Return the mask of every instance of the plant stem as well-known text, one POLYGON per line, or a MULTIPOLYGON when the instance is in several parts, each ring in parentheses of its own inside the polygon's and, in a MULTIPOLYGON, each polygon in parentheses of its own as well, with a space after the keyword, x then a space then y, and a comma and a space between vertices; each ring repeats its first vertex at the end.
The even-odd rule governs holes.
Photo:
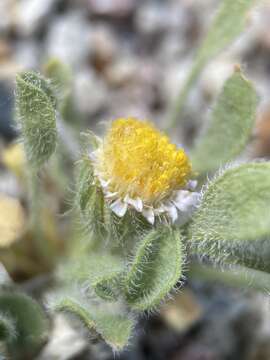
POLYGON ((28 191, 29 195, 30 217, 30 226, 32 230, 34 242, 36 249, 37 254, 40 256, 46 266, 52 264, 54 256, 53 252, 49 245, 45 235, 44 234, 44 230, 42 222, 42 214, 41 212, 42 208, 41 204, 42 198, 42 190, 39 181, 37 170, 33 169, 34 168, 29 167, 28 191))
POLYGON ((251 269, 244 267, 238 267, 234 269, 225 269, 221 270, 209 266, 196 263, 192 263, 190 266, 189 275, 190 277, 207 281, 214 282, 219 282, 229 286, 240 288, 248 288, 264 292, 270 292, 270 274, 260 271, 251 269))
POLYGON ((194 67, 193 66, 191 70, 183 87, 173 103, 172 104, 169 113, 168 122, 167 120, 166 129, 167 131, 174 128, 177 124, 183 112, 184 107, 191 89, 197 79, 203 65, 201 62, 197 62, 194 67))

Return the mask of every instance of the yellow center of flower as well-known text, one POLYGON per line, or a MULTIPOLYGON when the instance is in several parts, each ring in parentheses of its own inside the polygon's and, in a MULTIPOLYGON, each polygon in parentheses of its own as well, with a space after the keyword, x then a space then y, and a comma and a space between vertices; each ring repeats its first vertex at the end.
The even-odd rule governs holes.
POLYGON ((98 169, 104 180, 110 180, 110 190, 113 192, 117 191, 121 197, 127 195, 133 198, 139 197, 145 202, 151 204, 156 201, 160 201, 170 195, 172 191, 181 189, 187 182, 191 174, 191 166, 188 158, 183 149, 177 149, 175 145, 171 144, 167 136, 158 131, 151 123, 132 118, 124 119, 121 118, 114 121, 106 136, 100 153, 98 169))

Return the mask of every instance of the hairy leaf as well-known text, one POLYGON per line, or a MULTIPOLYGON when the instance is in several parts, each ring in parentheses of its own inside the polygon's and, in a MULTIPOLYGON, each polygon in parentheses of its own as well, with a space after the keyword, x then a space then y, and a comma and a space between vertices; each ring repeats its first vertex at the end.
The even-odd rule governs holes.
POLYGON ((77 185, 77 196, 78 206, 81 211, 84 212, 94 190, 94 173, 92 165, 90 159, 85 156, 78 162, 77 166, 78 170, 77 185))
POLYGON ((52 302, 51 306, 54 311, 58 311, 73 315, 79 319, 82 323, 91 333, 96 332, 115 350, 120 350, 128 344, 131 332, 134 326, 134 323, 132 317, 124 313, 123 310, 116 305, 99 302, 101 303, 98 305, 90 303, 82 294, 78 297, 78 293, 76 296, 70 296, 60 297, 52 302))
POLYGON ((98 148, 102 143, 102 142, 101 138, 96 135, 95 133, 90 130, 87 131, 82 133, 81 134, 82 142, 82 146, 84 155, 88 156, 89 155, 89 151, 93 151, 98 149, 98 148))
POLYGON ((121 282, 122 273, 124 270, 124 266, 123 262, 119 256, 115 256, 108 254, 103 254, 98 252, 78 258, 74 257, 59 270, 59 278, 63 280, 67 283, 75 282, 81 285, 92 288, 98 296, 105 300, 113 301, 117 300, 119 283, 121 282))
POLYGON ((60 61, 60 60, 56 58, 51 58, 45 66, 44 71, 47 77, 51 79, 54 84, 55 87, 59 93, 69 92, 70 90, 71 85, 72 81, 72 72, 70 66, 60 61))
POLYGON ((223 0, 210 28, 201 46, 198 51, 192 68, 189 74, 186 82, 175 103, 170 121, 170 127, 175 126, 179 119, 191 88, 199 76, 205 65, 231 43, 245 28, 247 21, 247 12, 255 5, 257 0, 223 0))
POLYGON ((227 170, 222 174, 210 182, 204 192, 201 203, 188 229, 189 238, 194 248, 195 252, 201 255, 208 255, 213 261, 233 261, 260 269, 270 269, 269 263, 270 243, 270 163, 266 162, 256 163, 244 164, 227 170))
POLYGON ((12 354, 34 353, 37 349, 46 339, 48 328, 48 321, 39 304, 28 296, 16 293, 8 292, 0 294, 0 310, 4 315, 13 320, 13 325, 16 330, 16 336, 11 337, 8 342, 9 350, 12 354))
POLYGON ((181 241, 181 237, 178 231, 168 228, 157 228, 144 237, 138 247, 135 255, 133 259, 129 270, 124 281, 126 296, 127 301, 132 308, 141 311, 150 309, 158 305, 171 290, 175 286, 181 275, 183 263, 183 251, 181 241))
POLYGON ((73 85, 73 81, 72 70, 70 66, 62 62, 58 58, 53 58, 48 61, 44 68, 44 71, 47 77, 50 79, 54 86, 55 92, 55 96, 58 101, 58 106, 59 112, 64 120, 69 122, 75 127, 80 115, 77 111, 74 101, 74 98, 72 89, 73 85), (76 118, 76 123, 74 122, 76 118))
POLYGON ((16 76, 16 100, 18 120, 20 127, 21 127, 25 150, 29 163, 33 166, 39 167, 47 161, 55 150, 57 133, 56 132, 56 110, 55 112, 56 102, 49 83, 39 74, 32 72, 26 72, 16 76))
POLYGON ((99 241, 101 239, 106 240, 108 235, 106 229, 104 225, 104 197, 101 189, 96 182, 94 175, 93 168, 90 160, 87 156, 83 156, 79 163, 78 169, 77 188, 77 205, 80 211, 82 227, 95 238, 99 241))
POLYGON ((188 277, 192 279, 193 278, 197 280, 199 279, 204 281, 217 283, 221 283, 229 287, 233 287, 245 289, 253 289, 257 291, 265 293, 265 292, 269 293, 270 289, 270 275, 265 272, 238 265, 237 268, 231 268, 227 267, 221 269, 208 265, 196 263, 190 263, 189 266, 188 277))
POLYGON ((223 164, 232 160, 241 153, 250 137, 255 120, 256 115, 257 95, 251 83, 246 80, 239 71, 236 71, 227 81, 212 113, 210 123, 195 148, 191 154, 192 162, 194 169, 203 173, 217 169, 223 164))

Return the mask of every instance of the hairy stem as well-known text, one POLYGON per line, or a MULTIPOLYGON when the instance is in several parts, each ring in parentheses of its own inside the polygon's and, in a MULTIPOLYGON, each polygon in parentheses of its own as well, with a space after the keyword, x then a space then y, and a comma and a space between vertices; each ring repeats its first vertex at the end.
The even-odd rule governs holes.
POLYGON ((30 216, 30 226, 33 232, 34 243, 36 252, 44 262, 44 264, 48 264, 52 265, 54 257, 54 253, 47 240, 44 231, 44 226, 42 222, 42 190, 39 179, 37 171, 29 166, 28 189, 29 196, 30 216))
POLYGON ((169 112, 168 120, 166 126, 166 130, 168 130, 172 129, 180 122, 180 118, 183 113, 184 108, 189 94, 192 87, 195 82, 196 81, 201 69, 202 65, 201 63, 198 63, 197 66, 193 67, 188 76, 183 88, 181 90, 176 98, 172 104, 170 109, 169 112))
POLYGON ((195 263, 190 264, 189 277, 194 278, 212 282, 219 282, 229 286, 240 288, 247 288, 256 290, 264 292, 270 292, 270 275, 261 271, 251 269, 244 267, 238 267, 234 269, 225 269, 221 270, 209 266, 195 263))

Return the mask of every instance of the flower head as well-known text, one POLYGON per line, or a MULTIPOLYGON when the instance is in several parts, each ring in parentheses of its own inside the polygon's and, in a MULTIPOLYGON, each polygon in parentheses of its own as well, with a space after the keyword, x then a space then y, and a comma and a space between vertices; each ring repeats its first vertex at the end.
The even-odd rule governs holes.
POLYGON ((183 200, 191 202, 190 194, 194 199, 194 195, 188 189, 192 183, 190 179, 192 171, 190 162, 183 149, 178 149, 175 145, 170 143, 169 138, 158 130, 150 122, 142 121, 132 118, 122 118, 114 121, 97 150, 90 155, 94 163, 95 173, 99 180, 113 211, 119 216, 123 216, 129 207, 133 207, 147 218, 149 222, 154 223, 155 215, 166 214, 175 221, 177 217, 177 209, 180 200, 183 209, 183 200))

